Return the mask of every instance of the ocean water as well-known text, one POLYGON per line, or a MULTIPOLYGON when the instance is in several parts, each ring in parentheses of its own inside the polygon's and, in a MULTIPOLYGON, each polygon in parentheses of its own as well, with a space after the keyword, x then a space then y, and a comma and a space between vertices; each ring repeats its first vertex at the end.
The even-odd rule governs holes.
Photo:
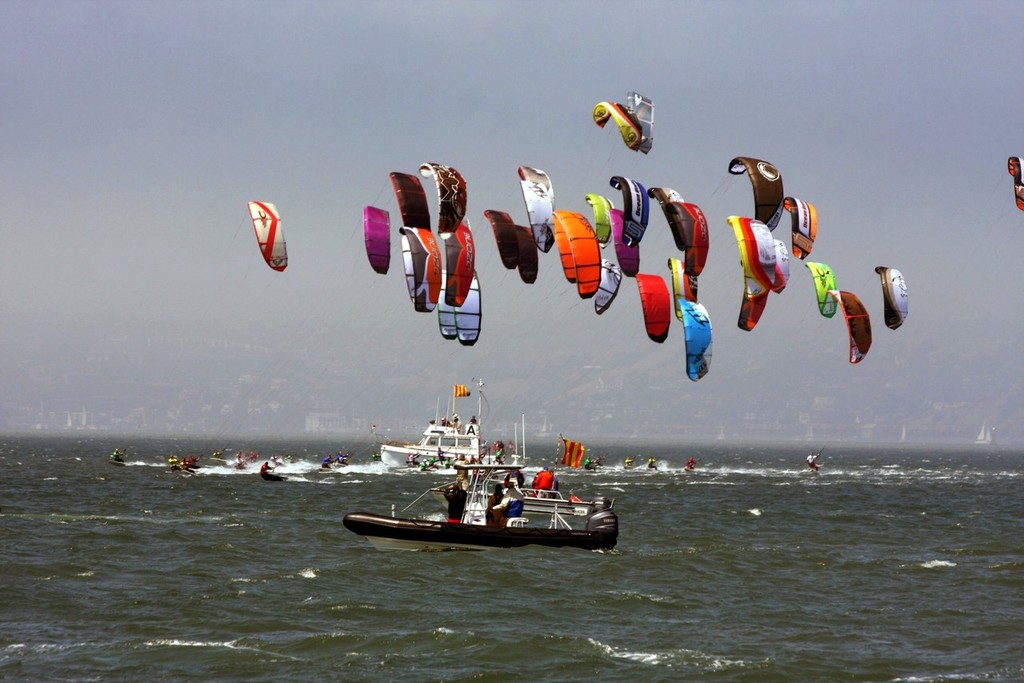
MULTIPOLYGON (((250 442, 236 447, 297 455, 282 471, 289 481, 272 483, 213 460, 194 477, 166 471, 167 454, 213 450, 205 441, 0 436, 0 573, 4 588, 0 612, 0 680, 11 681, 684 681, 1024 681, 1024 453, 1000 447, 917 448, 827 445, 818 476, 806 470, 804 445, 700 444, 681 448, 636 441, 588 445, 609 464, 597 472, 558 470, 562 489, 614 497, 621 526, 615 552, 534 548, 481 552, 380 552, 341 525, 347 511, 399 511, 444 475, 388 469, 369 460, 370 442, 250 442), (343 447, 356 454, 343 472, 320 473, 319 459, 343 447), (621 469, 625 455, 658 458, 657 471, 621 469), (105 462, 113 446, 126 447, 130 465, 116 468, 105 462), (696 473, 681 467, 689 455, 700 459, 696 473)), ((433 512, 432 502, 411 511, 433 512)))

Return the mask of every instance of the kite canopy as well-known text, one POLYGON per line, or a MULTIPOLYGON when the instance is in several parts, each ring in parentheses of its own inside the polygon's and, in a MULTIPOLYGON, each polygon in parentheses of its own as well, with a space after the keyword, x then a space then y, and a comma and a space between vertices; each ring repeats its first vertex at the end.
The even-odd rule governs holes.
POLYGON ((596 125, 603 128, 609 120, 613 120, 618 128, 624 144, 630 149, 647 154, 651 149, 653 142, 653 104, 650 100, 635 92, 628 92, 625 104, 603 101, 594 106, 593 118, 596 125))
POLYGON ((526 166, 520 166, 518 170, 523 194, 528 214, 530 226, 538 249, 544 253, 549 252, 553 244, 553 235, 554 221, 553 217, 554 205, 552 184, 546 173, 542 170, 526 166))
POLYGON ((408 290, 416 311, 421 312, 432 312, 437 304, 442 284, 442 263, 440 250, 435 237, 429 229, 422 228, 402 227, 400 231, 402 238, 403 259, 408 290))
POLYGON ((680 259, 669 257, 667 263, 671 275, 672 291, 672 297, 675 302, 675 314, 678 320, 683 321, 682 311, 679 305, 680 300, 697 302, 698 278, 686 274, 683 263, 680 259))
POLYGON ((438 314, 438 323, 442 337, 451 340, 457 339, 463 346, 471 346, 475 344, 479 337, 482 319, 481 297, 478 279, 475 272, 471 278, 469 291, 462 306, 454 307, 442 301, 438 302, 437 308, 438 314))
POLYGON ((595 312, 599 315, 603 314, 610 306, 616 297, 621 284, 622 274, 621 268, 616 264, 606 259, 602 259, 601 280, 597 291, 594 297, 595 308, 595 312))
POLYGON ((777 168, 769 162, 750 157, 736 157, 729 163, 729 172, 734 175, 748 174, 753 190, 755 209, 755 218, 765 224, 769 230, 775 230, 782 215, 784 194, 782 177, 777 168))
POLYGON ((1024 211, 1024 179, 1022 179, 1022 169, 1024 169, 1024 162, 1021 157, 1009 157, 1008 162, 1008 170, 1010 175, 1014 177, 1014 188, 1016 205, 1020 210, 1024 211))
POLYGON ((640 259, 639 254, 639 247, 635 245, 626 245, 623 240, 624 218, 622 211, 618 209, 612 209, 609 213, 612 230, 613 241, 616 257, 624 275, 634 278, 638 272, 640 259))
POLYGON ((854 294, 850 292, 837 290, 830 290, 828 294, 835 299, 843 312, 847 325, 850 343, 850 350, 849 361, 853 364, 859 363, 867 354, 872 342, 872 335, 869 315, 860 299, 854 294))
POLYGON ((425 193, 418 177, 413 175, 393 171, 389 176, 396 195, 403 227, 431 230, 431 224, 428 206, 425 193))
POLYGON ((647 335, 653 341, 657 343, 663 343, 668 335, 671 318, 671 301, 668 289, 663 278, 653 274, 639 273, 635 276, 639 292, 647 335))
POLYGON ((685 254, 686 273, 695 276, 700 275, 706 262, 709 244, 709 233, 707 220, 702 210, 695 204, 686 202, 676 191, 670 188, 655 188, 648 189, 648 195, 659 202, 663 210, 677 248, 685 254))
POLYGON ((535 282, 538 269, 538 250, 530 229, 522 226, 515 225, 510 216, 505 212, 490 210, 485 210, 485 215, 492 227, 502 263, 507 269, 518 269, 522 280, 528 284, 535 282))
POLYGON ((364 238, 367 255, 371 266, 376 273, 385 274, 389 271, 391 246, 390 237, 390 226, 389 213, 385 210, 371 206, 365 206, 363 212, 364 238))
POLYGON ((875 268, 875 272, 880 276, 884 308, 884 318, 887 327, 893 330, 898 329, 908 316, 908 294, 906 282, 901 272, 894 268, 880 266, 875 268))
POLYGON ((835 277, 831 269, 827 264, 808 261, 804 265, 808 268, 813 278, 819 310, 822 316, 830 318, 835 315, 837 308, 835 299, 829 295, 829 291, 837 289, 835 277))
POLYGON ((611 237, 611 225, 610 212, 613 208, 612 202, 604 196, 592 193, 585 195, 585 199, 592 207, 594 215, 594 231, 598 240, 602 247, 606 245, 611 237))
POLYGON ((790 212, 792 220, 792 253, 801 260, 805 259, 811 252, 816 237, 817 227, 817 211, 813 204, 791 197, 785 197, 783 204, 784 208, 790 212))
POLYGON ((638 246, 648 226, 649 216, 649 201, 646 188, 640 183, 621 176, 614 176, 609 179, 611 187, 621 190, 623 197, 623 209, 624 223, 622 235, 622 239, 627 246, 638 246))
POLYGON ((475 247, 472 232, 467 222, 462 222, 444 243, 445 253, 445 271, 447 275, 445 283, 445 292, 444 301, 451 306, 458 307, 462 305, 469 293, 471 281, 475 275, 475 247))
POLYGON ((774 242, 776 257, 776 262, 772 292, 780 293, 784 290, 788 282, 790 274, 789 262, 790 260, 789 252, 786 247, 784 242, 776 239, 774 242))
POLYGON ((745 278, 744 294, 738 324, 740 328, 749 331, 755 327, 765 306, 768 294, 774 284, 777 257, 775 244, 770 232, 762 222, 745 217, 731 216, 726 219, 734 231, 745 278))
POLYGON ((685 344, 687 363, 687 375, 693 381, 697 381, 706 375, 709 369, 712 353, 712 326, 705 307, 701 304, 684 300, 678 300, 677 304, 682 310, 682 320, 684 328, 685 344))
POLYGON ((256 237, 260 251, 267 265, 274 270, 280 272, 284 271, 287 266, 287 259, 286 246, 281 225, 280 216, 274 204, 268 202, 250 201, 247 206, 253 223, 256 237))
POLYGON ((578 293, 581 298, 592 298, 597 291, 601 278, 601 262, 600 247, 592 228, 583 215, 573 211, 556 210, 554 214, 555 218, 555 239, 559 249, 564 273, 568 281, 576 283, 578 293))
POLYGON ((421 164, 419 173, 425 178, 434 177, 438 192, 438 215, 437 232, 439 236, 445 239, 455 233, 465 216, 467 204, 467 187, 466 182, 459 172, 451 166, 429 162, 421 164))

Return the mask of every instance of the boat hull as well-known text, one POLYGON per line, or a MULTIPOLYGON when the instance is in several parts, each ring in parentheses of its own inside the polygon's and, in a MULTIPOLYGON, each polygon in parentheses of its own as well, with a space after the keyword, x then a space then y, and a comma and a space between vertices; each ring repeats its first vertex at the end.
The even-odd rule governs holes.
POLYGON ((521 527, 491 527, 480 525, 382 516, 363 512, 345 514, 343 521, 345 527, 357 534, 364 536, 378 549, 435 550, 484 550, 521 547, 532 545, 551 547, 572 547, 590 550, 608 550, 616 547, 617 533, 568 529, 556 529, 521 527))

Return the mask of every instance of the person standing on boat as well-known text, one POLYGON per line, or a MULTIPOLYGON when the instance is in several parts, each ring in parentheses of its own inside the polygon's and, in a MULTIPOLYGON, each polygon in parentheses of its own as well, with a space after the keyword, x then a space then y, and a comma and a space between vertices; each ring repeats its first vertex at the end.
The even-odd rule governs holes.
POLYGON ((448 523, 461 523, 466 504, 467 497, 467 493, 459 484, 451 484, 445 489, 444 496, 448 503, 448 523))
POLYGON ((513 481, 516 485, 521 487, 525 481, 525 477, 519 468, 508 472, 504 479, 504 483, 506 490, 511 486, 513 481))
POLYGON ((464 455, 460 453, 453 462, 452 465, 456 470, 456 482, 463 491, 468 491, 469 487, 469 480, 468 469, 465 469, 468 465, 464 455))
MULTIPOLYGON (((541 470, 537 472, 531 484, 531 488, 538 491, 549 491, 553 488, 554 482, 554 475, 548 467, 544 466, 541 470)), ((538 493, 539 496, 546 497, 547 493, 538 493)))

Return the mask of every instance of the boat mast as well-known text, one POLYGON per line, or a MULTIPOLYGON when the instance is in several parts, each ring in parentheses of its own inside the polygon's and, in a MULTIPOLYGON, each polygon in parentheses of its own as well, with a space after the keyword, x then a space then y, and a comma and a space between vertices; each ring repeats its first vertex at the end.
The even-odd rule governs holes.
POLYGON ((525 425, 525 413, 522 413, 522 434, 523 438, 522 451, 523 462, 526 463, 526 441, 525 436, 526 432, 525 425))
POLYGON ((485 382, 479 378, 474 378, 476 382, 478 390, 478 410, 476 414, 480 431, 482 432, 483 420, 482 405, 483 395, 482 390, 485 382))

